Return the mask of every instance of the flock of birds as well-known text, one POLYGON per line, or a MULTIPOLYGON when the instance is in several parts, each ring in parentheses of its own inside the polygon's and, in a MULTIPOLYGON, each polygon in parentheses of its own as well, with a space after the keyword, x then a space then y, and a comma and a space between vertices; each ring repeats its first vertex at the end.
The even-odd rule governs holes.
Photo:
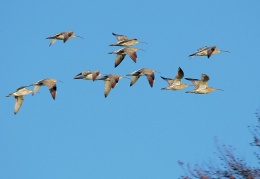
MULTIPOLYGON (((55 100, 57 88, 56 84, 57 80, 55 79, 47 78, 38 81, 32 84, 27 86, 23 86, 19 88, 14 92, 6 96, 7 97, 14 96, 15 99, 14 114, 18 112, 24 100, 24 96, 30 94, 34 95, 38 91, 41 86, 47 86, 53 99, 55 100), (25 88, 30 86, 34 86, 33 91, 25 88)), ((115 67, 116 67, 122 62, 127 54, 135 63, 137 58, 136 50, 143 50, 143 49, 131 47, 132 46, 139 42, 144 43, 135 38, 129 39, 125 35, 121 35, 112 33, 116 38, 118 42, 108 45, 111 46, 123 46, 124 48, 108 53, 111 54, 116 54, 115 67)), ((121 78, 128 78, 115 74, 101 75, 99 71, 91 71, 87 70, 80 73, 74 77, 74 79, 95 80, 104 80, 104 94, 106 98, 111 90, 115 87, 121 78)), ((215 90, 223 90, 207 86, 210 78, 207 74, 202 74, 201 79, 185 78, 185 79, 192 82, 195 88, 196 89, 188 91, 185 93, 207 94, 215 90)), ((184 74, 183 70, 179 67, 175 77, 172 79, 170 78, 160 77, 167 82, 169 86, 162 88, 162 90, 181 90, 190 85, 186 84, 183 84, 182 81, 184 74)), ((130 86, 134 85, 135 82, 142 76, 146 76, 149 83, 152 88, 155 79, 154 72, 159 72, 148 68, 142 68, 126 75, 127 76, 132 76, 130 86)), ((188 56, 190 57, 199 56, 206 56, 209 58, 213 55, 222 52, 230 52, 228 51, 220 50, 215 47, 217 46, 212 46, 208 47, 206 46, 199 49, 194 53, 188 56)), ((83 37, 75 35, 71 30, 67 32, 61 32, 54 35, 46 38, 47 39, 52 39, 52 40, 49 46, 53 45, 57 40, 63 40, 64 43, 69 39, 76 37, 83 38, 83 37)))

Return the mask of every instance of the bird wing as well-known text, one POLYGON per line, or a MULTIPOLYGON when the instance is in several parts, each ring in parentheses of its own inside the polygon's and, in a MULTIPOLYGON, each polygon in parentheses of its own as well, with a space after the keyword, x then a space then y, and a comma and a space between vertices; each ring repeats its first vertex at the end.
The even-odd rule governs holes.
POLYGON ((95 71, 93 72, 92 73, 92 79, 93 81, 96 80, 97 76, 98 77, 100 73, 100 71, 95 71))
POLYGON ((200 81, 199 86, 198 88, 203 89, 207 88, 209 86, 207 84, 210 79, 210 77, 208 75, 204 74, 203 73, 200 81))
POLYGON ((198 89, 199 87, 199 83, 202 81, 198 79, 186 78, 184 79, 191 81, 195 87, 195 89, 198 89))
POLYGON ((33 95, 38 91, 41 86, 39 85, 33 85, 35 86, 32 92, 32 96, 33 95))
POLYGON ((137 58, 137 54, 136 51, 128 50, 126 50, 126 52, 132 60, 136 63, 137 58))
POLYGON ((210 80, 210 77, 207 75, 206 74, 202 74, 201 79, 201 81, 206 82, 210 80))
POLYGON ((205 50, 209 47, 205 46, 203 47, 202 47, 198 49, 197 48, 197 52, 200 52, 205 50))
POLYGON ((55 39, 59 37, 59 36, 64 34, 64 32, 60 32, 52 36, 47 37, 46 39, 55 39))
POLYGON ((170 78, 166 78, 161 76, 162 79, 166 81, 169 85, 172 85, 174 80, 170 78))
POLYGON ((142 73, 142 69, 138 69, 140 70, 137 70, 131 73, 126 75, 127 76, 138 76, 142 73))
POLYGON ((174 78, 181 79, 184 77, 184 73, 182 69, 179 67, 177 73, 176 72, 176 77, 174 78))
POLYGON ((107 97, 111 89, 111 84, 110 80, 104 80, 104 93, 105 97, 107 97))
POLYGON ((55 80, 54 82, 53 79, 45 79, 41 81, 43 84, 47 86, 50 92, 53 99, 55 100, 57 88, 55 80))
POLYGON ((127 54, 117 54, 115 61, 115 67, 116 67, 122 62, 126 55, 127 54))
POLYGON ((151 87, 153 87, 154 79, 154 73, 150 73, 152 74, 146 74, 146 76, 151 87))
POLYGON ((15 100, 14 113, 15 115, 17 113, 22 105, 22 103, 24 99, 24 97, 22 96, 15 96, 15 100))
POLYGON ((50 88, 49 89, 50 92, 53 99, 55 100, 57 88, 56 84, 55 86, 54 86, 50 88))
POLYGON ((91 73, 89 71, 85 71, 83 72, 82 72, 78 74, 73 78, 75 79, 83 79, 89 74, 91 73))
POLYGON ((208 47, 207 52, 207 57, 210 58, 210 57, 213 53, 216 48, 216 46, 211 46, 213 47, 208 47))
POLYGON ((57 39, 52 39, 51 43, 48 45, 50 46, 55 43, 57 39))
POLYGON ((110 77, 110 79, 111 87, 114 88, 117 84, 119 80, 119 77, 110 77))
POLYGON ((131 83, 130 81, 130 86, 131 86, 138 80, 140 76, 132 76, 131 83))
POLYGON ((127 37, 125 35, 121 35, 113 33, 112 33, 117 39, 119 41, 123 41, 127 40, 127 37))
POLYGON ((69 37, 69 33, 65 32, 67 33, 64 33, 63 43, 64 41, 64 43, 68 40, 70 36, 69 37))

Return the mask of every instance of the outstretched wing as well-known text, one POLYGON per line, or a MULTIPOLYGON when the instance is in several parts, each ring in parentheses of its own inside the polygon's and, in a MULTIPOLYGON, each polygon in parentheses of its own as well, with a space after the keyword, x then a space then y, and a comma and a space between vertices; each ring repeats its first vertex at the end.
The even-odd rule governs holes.
POLYGON ((153 87, 154 79, 154 73, 150 73, 152 74, 146 75, 146 76, 151 87, 153 87))
POLYGON ((131 83, 130 81, 130 86, 131 86, 138 80, 140 76, 132 76, 131 83))
POLYGON ((107 97, 111 89, 111 84, 110 80, 104 80, 104 93, 105 97, 107 97))
POLYGON ((195 89, 198 89, 199 87, 200 80, 198 79, 188 78, 184 78, 187 80, 191 81, 195 87, 195 89))
POLYGON ((115 61, 115 67, 116 67, 122 62, 126 55, 127 54, 117 54, 115 61))
POLYGON ((117 39, 119 41, 123 41, 127 40, 127 37, 125 35, 121 35, 113 33, 112 33, 117 39))
POLYGON ((130 49, 125 51, 134 62, 136 63, 137 58, 137 54, 136 51, 134 51, 130 49))
POLYGON ((47 37, 46 39, 55 39, 62 35, 64 32, 60 32, 52 36, 47 37))
POLYGON ((15 96, 15 100, 14 113, 15 115, 17 113, 22 105, 22 103, 24 99, 24 97, 22 96, 15 96))

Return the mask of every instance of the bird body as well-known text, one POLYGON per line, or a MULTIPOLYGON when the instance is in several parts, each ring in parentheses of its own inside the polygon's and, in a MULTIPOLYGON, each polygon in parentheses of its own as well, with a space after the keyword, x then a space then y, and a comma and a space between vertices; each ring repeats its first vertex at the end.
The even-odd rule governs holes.
POLYGON ((217 89, 212 87, 208 87, 206 88, 201 88, 189 91, 185 92, 188 93, 203 94, 207 94, 212 92, 216 90, 217 89))
POLYGON ((68 31, 66 32, 61 32, 56 34, 52 36, 47 37, 46 39, 52 39, 52 40, 49 46, 51 46, 54 42, 55 44, 56 40, 63 40, 64 44, 68 39, 76 37, 82 38, 84 37, 76 36, 72 31, 68 31))
POLYGON ((118 83, 121 78, 123 78, 122 76, 115 74, 108 74, 110 75, 105 75, 97 79, 99 80, 103 80, 104 82, 104 93, 105 97, 107 97, 111 89, 115 87, 118 83))
POLYGON ((100 72, 101 71, 94 71, 92 72, 88 70, 86 71, 84 71, 75 76, 74 79, 78 79, 91 80, 95 81, 97 77, 101 75, 100 72))
POLYGON ((166 78, 161 76, 161 78, 165 80, 170 85, 164 88, 161 89, 164 90, 180 90, 185 88, 189 85, 185 84, 183 84, 182 81, 183 76, 184 78, 184 73, 182 69, 179 67, 177 72, 175 78, 171 79, 172 78, 166 78))
POLYGON ((217 46, 213 46, 207 47, 209 46, 205 46, 201 48, 200 48, 194 53, 190 55, 189 56, 189 57, 200 56, 208 56, 206 57, 210 58, 212 54, 213 55, 218 53, 221 52, 227 52, 231 53, 228 51, 220 50, 215 47, 217 46))
POLYGON ((57 86, 56 87, 56 82, 57 80, 50 78, 47 78, 43 79, 35 83, 30 85, 30 86, 34 86, 34 88, 32 92, 32 96, 33 95, 38 91, 41 86, 47 86, 50 92, 53 99, 55 100, 56 96, 57 86))
POLYGON ((131 86, 138 80, 140 76, 146 76, 149 83, 151 87, 153 87, 154 79, 155 79, 154 72, 156 71, 148 68, 143 68, 141 69, 140 69, 131 73, 126 75, 127 76, 132 76, 131 83, 130 81, 130 86, 131 86))
POLYGON ((210 93, 215 90, 220 90, 224 91, 221 89, 214 88, 212 87, 208 87, 208 84, 207 84, 210 79, 211 78, 207 75, 205 74, 202 74, 201 79, 202 80, 190 78, 184 78, 187 80, 191 81, 195 87, 195 89, 190 91, 185 92, 187 93, 204 94, 206 94, 210 93))
POLYGON ((122 62, 126 55, 128 55, 136 64, 137 59, 137 55, 136 51, 139 50, 143 50, 138 48, 133 48, 125 47, 127 48, 122 48, 118 50, 111 52, 107 53, 110 54, 115 54, 117 55, 115 61, 115 67, 116 67, 122 62))
POLYGON ((5 97, 9 97, 14 96, 15 100, 14 114, 16 114, 19 110, 22 105, 24 98, 24 96, 29 94, 33 91, 31 90, 26 89, 26 86, 21 86, 23 87, 18 88, 15 92, 11 93, 5 97))

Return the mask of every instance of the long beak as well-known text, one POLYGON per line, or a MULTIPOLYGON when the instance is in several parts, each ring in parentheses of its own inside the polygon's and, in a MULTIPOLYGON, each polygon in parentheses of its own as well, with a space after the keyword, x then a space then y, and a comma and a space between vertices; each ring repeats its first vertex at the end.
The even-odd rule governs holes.
POLYGON ((223 89, 215 88, 216 90, 225 91, 223 89))
POLYGON ((222 50, 219 51, 221 52, 225 52, 232 53, 230 51, 222 50))
POLYGON ((63 81, 59 80, 56 81, 64 83, 63 81))
POLYGON ((130 80, 132 80, 130 78, 122 76, 122 78, 126 78, 130 80))
POLYGON ((84 39, 83 37, 79 36, 74 35, 76 36, 74 37, 78 37, 84 39))
POLYGON ((161 74, 159 71, 154 70, 154 72, 160 73, 161 74))
POLYGON ((148 43, 141 41, 138 42, 141 43, 148 44, 148 43))
POLYGON ((144 51, 146 52, 144 49, 138 48, 136 49, 144 51))

